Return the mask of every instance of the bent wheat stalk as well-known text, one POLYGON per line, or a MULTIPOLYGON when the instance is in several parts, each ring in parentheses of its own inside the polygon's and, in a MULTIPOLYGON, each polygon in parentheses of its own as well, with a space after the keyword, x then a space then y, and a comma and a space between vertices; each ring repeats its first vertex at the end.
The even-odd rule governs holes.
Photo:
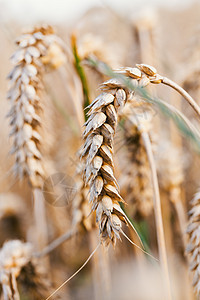
MULTIPOLYGON (((184 98, 191 106, 200 118, 200 108, 199 106, 191 96, 181 87, 176 83, 166 77, 163 76, 158 74, 156 69, 153 67, 149 65, 145 64, 136 64, 136 67, 142 72, 143 78, 143 82, 146 82, 145 83, 144 87, 151 83, 156 84, 161 84, 161 83, 169 86, 174 89, 181 94, 184 98)), ((129 80, 128 81, 126 77, 120 75, 128 75, 129 71, 132 69, 137 69, 135 68, 123 68, 113 71, 109 66, 102 62, 97 60, 96 57, 92 56, 87 59, 87 63, 92 66, 96 68, 102 73, 108 76, 116 78, 122 83, 126 86, 130 88, 135 90, 139 87, 140 88, 141 86, 136 83, 135 80, 133 82, 129 80)), ((138 78, 133 78, 136 79, 138 78)))
POLYGON ((196 112, 199 117, 200 117, 200 108, 199 106, 189 94, 181 87, 176 83, 166 77, 162 77, 161 82, 164 84, 169 86, 174 89, 182 95, 188 102, 191 106, 196 112))

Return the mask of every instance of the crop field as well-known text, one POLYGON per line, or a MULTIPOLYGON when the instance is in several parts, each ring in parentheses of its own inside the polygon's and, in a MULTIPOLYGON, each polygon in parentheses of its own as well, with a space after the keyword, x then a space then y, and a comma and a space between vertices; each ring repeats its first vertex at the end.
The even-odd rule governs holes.
MULTIPOLYGON (((82 2, 73 16, 71 3, 65 18, 54 18, 50 0, 44 12, 39 9, 39 1, 34 2, 37 10, 18 8, 14 14, 14 3, 9 0, 9 5, 0 1, 0 59, 1 63, 0 80, 0 300, 46 300, 50 299, 77 300, 191 300, 200 299, 200 48, 200 2, 192 1, 184 5, 178 0, 176 5, 166 6, 159 1, 151 5, 142 0, 139 6, 130 1, 107 4, 105 0, 99 5, 91 4, 89 8, 82 2), (45 16, 51 9, 51 17, 45 16)), ((66 0, 58 0, 57 10, 67 10, 66 0)))

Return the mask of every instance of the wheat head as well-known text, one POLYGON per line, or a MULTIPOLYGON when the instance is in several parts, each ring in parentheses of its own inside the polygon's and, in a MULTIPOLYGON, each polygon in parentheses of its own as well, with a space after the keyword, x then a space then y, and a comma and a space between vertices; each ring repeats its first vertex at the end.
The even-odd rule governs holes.
MULTIPOLYGON (((85 129, 83 135, 85 142, 82 152, 82 157, 86 156, 86 165, 84 173, 84 180, 86 185, 89 184, 90 196, 90 202, 92 202, 92 210, 96 210, 96 220, 99 225, 100 233, 102 241, 105 245, 109 245, 111 241, 115 245, 117 239, 120 239, 121 221, 126 222, 126 218, 124 213, 119 204, 119 202, 124 202, 119 193, 119 187, 116 179, 114 175, 113 152, 113 140, 117 124, 118 114, 119 110, 123 108, 128 99, 132 99, 133 92, 123 86, 123 85, 118 79, 110 79, 102 84, 100 88, 104 91, 89 105, 88 119, 85 124, 85 129)), ((147 65, 138 65, 138 68, 124 68, 119 70, 118 72, 125 74, 136 86, 143 87, 150 83, 149 76, 155 76, 154 80, 157 81, 156 72, 154 68, 147 65)))
POLYGON ((35 27, 31 32, 24 34, 17 39, 16 43, 19 49, 15 52, 11 58, 14 67, 8 76, 10 87, 7 97, 10 103, 11 108, 8 114, 10 121, 11 130, 10 135, 13 136, 13 146, 10 153, 15 154, 14 174, 21 179, 25 176, 29 178, 31 185, 36 188, 41 188, 45 173, 42 161, 42 156, 40 150, 41 136, 39 132, 39 128, 42 122, 41 119, 42 107, 43 109, 42 97, 43 83, 42 78, 44 71, 44 65, 47 65, 53 68, 60 66, 64 56, 61 45, 60 47, 58 37, 54 34, 54 30, 49 26, 35 27))
POLYGON ((18 240, 12 240, 5 243, 0 251, 0 282, 2 285, 4 299, 15 300, 21 299, 20 298, 17 285, 17 277, 18 277, 23 266, 24 266, 29 262, 31 255, 32 248, 30 243, 24 243, 18 240))

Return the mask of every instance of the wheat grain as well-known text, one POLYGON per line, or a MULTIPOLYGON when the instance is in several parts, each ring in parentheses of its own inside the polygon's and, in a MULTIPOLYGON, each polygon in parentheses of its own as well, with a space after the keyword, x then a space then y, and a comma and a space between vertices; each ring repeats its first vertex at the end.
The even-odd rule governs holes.
POLYGON ((93 218, 93 216, 90 216, 91 206, 88 202, 88 197, 89 189, 84 184, 82 178, 81 179, 80 177, 78 190, 75 197, 73 201, 73 210, 72 227, 76 227, 80 225, 84 227, 87 231, 90 231, 95 225, 93 218))

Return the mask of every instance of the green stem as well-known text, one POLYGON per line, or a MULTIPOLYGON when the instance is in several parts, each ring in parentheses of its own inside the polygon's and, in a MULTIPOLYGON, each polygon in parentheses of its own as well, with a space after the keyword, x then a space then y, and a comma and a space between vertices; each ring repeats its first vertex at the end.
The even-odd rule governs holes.
POLYGON ((89 96, 89 90, 88 86, 87 79, 84 69, 82 65, 82 61, 78 53, 76 41, 76 38, 73 34, 71 40, 72 49, 74 57, 74 65, 79 76, 82 84, 82 87, 84 99, 84 105, 83 105, 85 110, 84 110, 85 120, 87 120, 87 109, 85 109, 90 103, 89 96))

